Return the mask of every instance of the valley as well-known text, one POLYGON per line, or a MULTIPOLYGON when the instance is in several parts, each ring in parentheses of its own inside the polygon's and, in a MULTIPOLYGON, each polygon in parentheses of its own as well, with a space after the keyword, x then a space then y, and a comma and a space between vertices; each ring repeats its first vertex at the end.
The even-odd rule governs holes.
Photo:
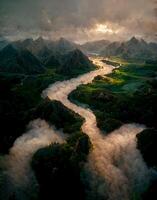
MULTIPOLYGON (((56 200, 64 198, 80 200, 90 199, 129 200, 146 200, 148 196, 156 195, 151 189, 157 187, 156 180, 156 159, 153 153, 156 148, 156 84, 156 63, 152 60, 147 60, 126 59, 122 56, 114 55, 107 57, 96 55, 92 56, 92 52, 87 56, 73 44, 61 38, 53 47, 56 51, 50 53, 47 48, 51 44, 41 38, 34 40, 27 40, 6 45, 0 52, 1 59, 0 66, 1 95, 0 99, 1 107, 0 111, 1 115, 0 154, 0 182, 2 186, 0 190, 0 199, 31 200, 43 199, 51 197, 56 200), (57 52, 60 47, 64 51, 61 53, 57 52), (52 186, 54 189, 52 194, 52 186)), ((93 49, 97 42, 90 46, 93 49)))
MULTIPOLYGON (((148 186, 151 173, 143 161, 142 157, 139 152, 136 148, 136 135, 144 129, 144 127, 137 124, 129 124, 121 126, 121 128, 114 131, 107 136, 103 135, 102 131, 97 127, 97 121, 95 116, 93 112, 88 108, 84 108, 83 104, 78 106, 75 104, 70 102, 67 97, 75 88, 81 84, 84 84, 84 87, 94 79, 94 77, 109 74, 114 70, 114 67, 106 65, 102 62, 102 58, 96 58, 92 61, 97 64, 101 68, 97 70, 84 75, 77 78, 62 82, 57 83, 51 86, 43 92, 43 96, 48 96, 52 100, 56 100, 61 101, 63 105, 72 110, 86 120, 82 126, 82 131, 88 135, 92 144, 92 150, 89 155, 88 163, 85 169, 85 175, 90 174, 88 178, 89 190, 87 194, 87 198, 95 199, 96 197, 101 198, 105 198, 113 200, 117 199, 132 199, 134 195, 138 197, 142 191, 142 189, 148 186), (120 151, 120 155, 115 151, 120 148, 123 148, 120 151), (103 187, 103 183, 105 185, 101 193, 98 188, 103 187), (119 159, 123 159, 123 163, 119 163, 119 159), (119 185, 125 185, 122 190, 119 185), (138 182, 138 185, 136 189, 135 182, 138 182), (140 172, 136 171, 140 167, 140 172), (134 163, 134 159, 138 160, 134 163), (128 162, 127 157, 129 157, 129 161, 128 162), (125 154, 122 154, 124 150, 125 154), (101 180, 99 184, 99 179, 101 180), (110 148, 109 146, 113 146, 110 148)), ((109 125, 106 123, 107 127, 109 125)))
POLYGON ((21 0, 0 0, 0 200, 144 200, 157 200, 157 63, 157 0, 21 0))
MULTIPOLYGON (((149 170, 144 162, 140 153, 136 148, 136 135, 140 132, 145 129, 145 127, 137 124, 123 124, 124 122, 128 123, 129 121, 120 122, 115 125, 116 120, 121 120, 114 118, 111 120, 100 122, 109 129, 105 130, 99 123, 99 116, 93 107, 94 112, 88 108, 83 104, 85 103, 91 106, 93 101, 83 101, 78 98, 77 91, 78 89, 83 87, 88 88, 96 85, 97 88, 91 91, 99 92, 98 87, 103 88, 109 85, 119 84, 123 83, 117 80, 120 75, 125 77, 127 75, 123 71, 130 69, 125 66, 118 68, 104 63, 102 57, 94 57, 96 58, 91 58, 93 63, 97 65, 98 69, 72 79, 54 83, 41 93, 43 98, 48 98, 45 102, 40 104, 33 113, 33 119, 40 117, 59 128, 63 127, 63 132, 51 127, 45 122, 38 119, 30 123, 28 132, 21 136, 15 141, 14 145, 10 150, 9 156, 5 158, 4 165, 6 167, 8 178, 2 175, 2 180, 8 179, 8 183, 4 186, 8 188, 11 180, 14 186, 13 193, 16 198, 28 199, 37 198, 38 190, 35 186, 39 180, 39 184, 43 184, 43 178, 41 179, 45 172, 42 172, 40 176, 37 171, 43 168, 38 166, 41 162, 41 158, 40 151, 49 151, 49 148, 55 149, 55 143, 59 144, 58 148, 60 149, 68 143, 67 137, 64 133, 72 134, 71 138, 76 137, 73 135, 77 135, 83 139, 81 134, 87 135, 89 138, 84 139, 87 145, 89 139, 91 144, 92 148, 89 152, 90 147, 86 146, 87 150, 89 153, 86 164, 78 170, 82 170, 84 180, 88 177, 89 188, 80 194, 83 194, 85 192, 88 198, 108 198, 112 200, 132 199, 135 195, 138 199, 148 186, 151 179, 151 170, 149 170), (36 177, 35 177, 29 166, 33 155, 37 150, 32 165, 32 166, 35 171, 36 177), (76 104, 79 100, 82 104, 76 105, 68 100, 69 93, 70 95, 70 99, 76 99, 76 104), (71 124, 76 123, 73 130, 71 125, 66 123, 70 122, 71 117, 71 124), (103 186, 102 184, 105 184, 101 193, 98 188, 103 186), (104 134, 104 130, 111 133, 108 135, 104 134), (26 195, 24 193, 25 189, 30 192, 26 195), (121 184, 124 185, 123 190, 119 188, 121 184), (46 147, 50 143, 52 143, 52 147, 46 147), (120 148, 121 149, 119 153, 115 151, 120 148), (79 128, 81 133, 73 133, 78 131, 79 128), (15 152, 22 148, 20 153, 15 152), (137 182, 139 183, 137 187, 134 186, 137 182), (119 159, 124 161, 119 163, 119 159), (133 162, 135 158, 138 162, 133 162), (18 162, 19 170, 16 164, 18 162), (22 178, 25 173, 25 179, 22 178), (56 112, 56 120, 54 112, 56 112), (58 117, 62 119, 59 121, 58 117), (97 120, 99 128, 97 127, 97 120), (114 129, 120 127, 118 130, 114 129), (22 161, 24 157, 25 162, 22 161), (17 173, 17 171, 21 172, 23 173, 17 173), (138 170, 140 167, 140 173, 138 170), (112 148, 109 147, 111 144, 112 148)), ((111 86, 110 91, 116 94, 122 92, 123 94, 128 91, 124 87, 124 83, 115 90, 111 86), (116 91, 125 89, 123 91, 116 91)), ((44 196, 49 194, 48 188, 44 189, 43 185, 39 195, 44 196)), ((90 96, 86 91, 81 94, 82 99, 86 95, 90 96)), ((131 78, 136 78, 138 77, 131 73, 131 78)), ((67 194, 69 198, 73 198, 73 191, 70 197, 68 192, 67 194)), ((138 83, 133 90, 132 93, 136 91, 138 83)), ((110 94, 110 102, 112 99, 112 94, 110 94)), ((79 157, 80 162, 84 158, 79 157)), ((77 184, 83 184, 79 180, 77 184)), ((5 195, 5 189, 1 194, 5 195)), ((100 112, 102 112, 103 107, 101 106, 100 112)), ((53 180, 48 181, 46 185, 53 180)), ((128 84, 129 77, 126 81, 128 84)), ((86 153, 84 152, 85 157, 87 157, 86 153)), ((50 156, 49 153, 45 158, 50 156)), ((149 81, 148 77, 145 81, 149 81)), ((96 97, 100 97, 98 93, 96 97)), ((75 192, 79 192, 75 188, 75 192)), ((56 190, 58 191, 57 185, 56 190)))

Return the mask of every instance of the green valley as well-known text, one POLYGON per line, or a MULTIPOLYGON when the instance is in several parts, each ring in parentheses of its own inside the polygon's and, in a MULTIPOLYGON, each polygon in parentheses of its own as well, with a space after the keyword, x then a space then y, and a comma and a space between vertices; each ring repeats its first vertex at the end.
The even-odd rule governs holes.
POLYGON ((157 92, 156 84, 157 86, 156 73, 157 66, 152 64, 138 63, 128 63, 123 61, 120 68, 114 70, 112 74, 102 77, 97 76, 91 84, 79 86, 77 90, 73 91, 69 98, 74 101, 78 101, 87 105, 93 110, 97 117, 98 125, 100 128, 107 132, 110 132, 124 123, 134 122, 141 123, 145 124, 150 127, 156 127, 156 105, 155 103, 157 99, 156 90, 157 92))

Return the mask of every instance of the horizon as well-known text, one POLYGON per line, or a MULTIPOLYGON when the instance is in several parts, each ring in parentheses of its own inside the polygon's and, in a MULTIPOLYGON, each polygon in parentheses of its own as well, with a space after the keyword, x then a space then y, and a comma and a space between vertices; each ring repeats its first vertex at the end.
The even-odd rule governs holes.
POLYGON ((157 43, 157 41, 150 41, 145 39, 141 37, 132 36, 126 39, 122 40, 108 40, 104 38, 105 39, 95 40, 91 40, 83 42, 74 41, 66 38, 65 37, 61 37, 56 39, 50 38, 52 39, 48 38, 47 38, 43 36, 32 37, 20 38, 12 39, 12 40, 6 37, 0 36, 0 41, 7 40, 9 42, 24 41, 29 39, 35 41, 41 38, 42 39, 46 41, 46 40, 52 42, 56 42, 62 39, 67 41, 70 42, 71 42, 78 45, 83 45, 87 43, 97 42, 102 41, 109 41, 111 43, 117 42, 121 42, 121 43, 129 41, 134 38, 138 40, 138 41, 142 41, 143 40, 148 43, 153 43, 151 42, 157 43))
POLYGON ((148 41, 157 41, 157 29, 156 25, 157 19, 157 1, 153 0, 136 0, 131 1, 127 0, 99 0, 97 3, 93 0, 68 0, 62 1, 52 0, 36 0, 32 2, 31 0, 25 1, 24 0, 11 2, 8 0, 2 0, 0 3, 0 14, 1 18, 0 23, 1 26, 0 35, 10 40, 14 40, 32 37, 36 38, 41 35, 42 37, 53 40, 56 40, 61 37, 67 38, 67 40, 73 41, 79 43, 84 43, 90 41, 102 40, 103 39, 113 41, 120 41, 127 40, 133 36, 144 39, 148 41), (118 2, 118 6, 114 6, 117 4, 118 2))

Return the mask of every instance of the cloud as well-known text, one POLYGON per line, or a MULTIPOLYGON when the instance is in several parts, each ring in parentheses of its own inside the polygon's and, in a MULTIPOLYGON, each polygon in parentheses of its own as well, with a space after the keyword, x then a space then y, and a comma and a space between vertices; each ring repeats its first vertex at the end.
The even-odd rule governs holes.
POLYGON ((55 39, 61 36, 64 36, 70 39, 78 41, 107 38, 110 39, 125 39, 133 35, 141 36, 150 39, 154 39, 157 31, 154 25, 157 19, 156 1, 152 0, 104 0, 59 0, 33 0, 35 1, 27 0, 28 1, 20 0, 1 0, 0 5, 0 25, 1 27, 0 34, 14 38, 19 37, 37 36, 41 35, 55 39), (114 27, 120 30, 118 34, 112 33, 94 33, 94 29, 98 23, 104 25, 108 24, 109 28, 114 27))
POLYGON ((34 194, 38 193, 38 184, 30 165, 32 157, 37 150, 45 147, 53 143, 65 143, 65 135, 61 132, 56 130, 55 127, 50 127, 46 121, 39 119, 35 120, 30 122, 28 126, 28 131, 16 139, 13 146, 10 150, 8 155, 4 156, 0 164, 5 167, 1 171, 0 175, 3 181, 2 182, 0 190, 0 199, 4 199, 9 200, 14 193, 15 199, 23 199, 28 200, 33 198, 34 194))

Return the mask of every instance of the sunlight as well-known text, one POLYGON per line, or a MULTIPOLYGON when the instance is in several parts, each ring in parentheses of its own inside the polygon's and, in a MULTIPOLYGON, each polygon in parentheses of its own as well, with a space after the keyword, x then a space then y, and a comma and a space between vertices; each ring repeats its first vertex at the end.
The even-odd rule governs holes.
POLYGON ((96 27, 95 31, 101 33, 108 33, 113 34, 114 33, 118 33, 118 30, 114 30, 110 28, 105 24, 97 24, 96 27))

